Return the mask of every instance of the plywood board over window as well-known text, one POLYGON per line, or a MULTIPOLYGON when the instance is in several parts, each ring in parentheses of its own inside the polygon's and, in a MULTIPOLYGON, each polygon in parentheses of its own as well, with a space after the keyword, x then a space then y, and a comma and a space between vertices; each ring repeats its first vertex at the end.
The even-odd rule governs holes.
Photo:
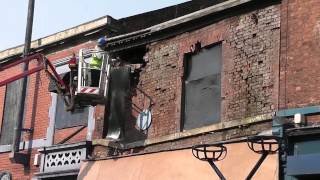
POLYGON ((183 107, 184 105, 183 124, 183 129, 187 130, 190 129, 197 128, 209 125, 220 122, 220 115, 221 93, 221 79, 222 57, 222 48, 220 43, 216 45, 206 48, 202 48, 198 53, 194 54, 190 54, 186 56, 185 61, 185 69, 183 107))
POLYGON ((66 111, 64 105, 64 101, 62 97, 61 96, 57 96, 56 115, 55 128, 58 129, 68 128, 78 126, 86 126, 87 124, 89 112, 89 107, 78 108, 71 112, 66 111))
POLYGON ((5 145, 12 144, 13 138, 14 128, 15 120, 16 122, 19 117, 17 116, 19 116, 17 112, 20 107, 20 103, 21 92, 19 87, 21 87, 23 82, 18 80, 11 83, 6 86, 6 91, 4 108, 0 138, 0 145, 5 145))

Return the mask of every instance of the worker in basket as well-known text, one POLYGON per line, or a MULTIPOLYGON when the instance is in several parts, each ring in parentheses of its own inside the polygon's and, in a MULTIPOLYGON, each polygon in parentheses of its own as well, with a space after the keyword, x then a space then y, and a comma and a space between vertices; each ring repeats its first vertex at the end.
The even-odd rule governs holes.
POLYGON ((91 86, 94 87, 99 87, 99 83, 100 77, 101 69, 103 58, 103 50, 106 43, 107 42, 105 37, 98 39, 97 45, 95 48, 95 50, 98 52, 93 53, 92 58, 90 62, 91 74, 91 86))
MULTIPOLYGON (((78 60, 74 52, 73 51, 70 60, 69 58, 68 65, 70 70, 71 71, 60 75, 64 84, 70 88, 73 88, 74 91, 77 85, 77 74, 78 64, 78 60)), ((60 87, 57 82, 56 78, 50 78, 49 88, 48 86, 48 88, 49 92, 58 93, 57 86, 59 86, 59 90, 64 94, 70 94, 70 92, 66 92, 65 89, 66 91, 65 87, 60 87)))
POLYGON ((78 64, 77 59, 74 52, 73 54, 72 52, 72 56, 68 62, 69 67, 70 71, 70 80, 71 84, 70 82, 69 86, 75 86, 76 88, 77 77, 78 71, 77 73, 78 68, 78 64))

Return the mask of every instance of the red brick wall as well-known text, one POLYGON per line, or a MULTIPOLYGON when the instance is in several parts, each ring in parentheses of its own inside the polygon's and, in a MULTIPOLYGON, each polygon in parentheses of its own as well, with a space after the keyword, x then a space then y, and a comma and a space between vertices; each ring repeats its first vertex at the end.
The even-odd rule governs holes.
POLYGON ((24 167, 23 165, 19 164, 15 164, 11 163, 8 157, 9 156, 8 153, 1 153, 0 156, 0 171, 7 171, 11 172, 13 179, 14 180, 30 180, 35 172, 39 172, 39 168, 38 167, 33 165, 34 157, 35 154, 38 153, 36 149, 33 149, 31 153, 31 159, 29 163, 29 167, 24 167))
POLYGON ((143 93, 152 98, 154 105, 152 108, 153 118, 152 124, 147 133, 139 132, 133 128, 135 120, 137 116, 137 112, 133 111, 133 118, 127 124, 126 136, 133 141, 137 139, 158 137, 171 134, 180 131, 181 98, 184 55, 190 51, 190 46, 194 44, 198 41, 201 42, 202 47, 216 43, 222 42, 223 52, 222 85, 222 121, 230 121, 258 115, 275 111, 277 107, 278 89, 278 77, 280 34, 280 5, 274 5, 269 7, 244 14, 223 20, 209 26, 149 45, 149 51, 145 58, 147 62, 146 66, 140 74, 140 80, 137 86, 143 91, 134 91, 133 104, 141 109, 145 108, 149 100, 143 93))
POLYGON ((318 82, 320 82, 320 23, 320 0, 310 0, 306 1, 302 0, 283 0, 281 8, 281 13, 282 17, 281 22, 281 48, 280 91, 280 109, 317 105, 320 103, 320 87, 318 82))

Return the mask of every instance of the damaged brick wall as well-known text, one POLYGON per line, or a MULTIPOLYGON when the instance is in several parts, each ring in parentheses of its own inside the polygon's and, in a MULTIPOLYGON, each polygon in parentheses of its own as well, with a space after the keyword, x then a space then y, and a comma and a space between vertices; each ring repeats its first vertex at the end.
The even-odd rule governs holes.
POLYGON ((137 87, 144 93, 138 92, 133 96, 132 101, 135 104, 140 104, 141 108, 145 103, 143 93, 151 98, 154 103, 152 107, 153 121, 151 127, 145 132, 131 130, 138 112, 133 112, 133 118, 130 120, 131 128, 127 127, 126 131, 129 141, 140 140, 144 138, 153 138, 171 134, 181 131, 181 99, 183 72, 184 72, 183 61, 186 53, 190 53, 190 47, 199 41, 203 47, 221 42, 223 54, 222 83, 222 121, 230 121, 258 115, 275 111, 277 107, 278 89, 278 72, 280 29, 280 5, 273 5, 268 7, 226 19, 200 29, 182 34, 173 38, 157 42, 149 45, 149 51, 145 57, 146 65, 140 73, 140 78, 137 87))
POLYGON ((248 117, 270 112, 276 110, 277 100, 277 68, 279 52, 280 30, 280 13, 279 8, 274 7, 270 7, 265 9, 261 10, 245 15, 239 17, 236 23, 232 23, 228 31, 229 36, 227 37, 226 41, 228 48, 233 53, 231 71, 227 72, 226 76, 229 77, 228 82, 230 89, 226 89, 225 99, 227 102, 227 107, 228 111, 225 114, 225 120, 230 120, 239 119, 244 117, 248 117))
POLYGON ((179 57, 178 44, 172 43, 173 44, 156 47, 151 45, 149 51, 144 58, 146 62, 146 66, 142 68, 138 81, 138 84, 134 86, 132 100, 132 116, 126 124, 125 136, 129 137, 129 141, 137 140, 146 138, 146 134, 150 135, 153 137, 160 136, 164 134, 169 134, 176 131, 177 125, 175 122, 177 122, 179 118, 177 115, 176 107, 178 106, 176 94, 178 90, 180 76, 181 72, 177 71, 179 65, 177 60, 179 57), (138 114, 151 106, 152 114, 152 125, 146 132, 137 130, 135 124, 138 114), (170 117, 170 120, 166 119, 170 117), (159 128, 164 127, 166 128, 159 128))

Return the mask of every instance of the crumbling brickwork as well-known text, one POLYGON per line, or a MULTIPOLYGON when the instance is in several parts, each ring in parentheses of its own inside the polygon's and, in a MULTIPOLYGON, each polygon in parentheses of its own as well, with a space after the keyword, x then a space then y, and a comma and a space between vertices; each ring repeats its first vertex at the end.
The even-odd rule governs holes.
MULTIPOLYGON (((147 52, 138 64, 131 65, 136 75, 132 81, 129 108, 131 113, 125 123, 125 136, 122 140, 126 143, 142 142, 146 140, 160 140, 146 146, 142 145, 124 150, 118 150, 124 155, 129 155, 134 153, 151 152, 183 148, 202 143, 211 143, 253 135, 271 128, 271 122, 262 122, 245 125, 238 125, 225 129, 223 123, 239 122, 243 119, 265 114, 271 114, 279 109, 318 105, 320 101, 319 88, 317 83, 320 79, 319 73, 320 63, 319 59, 320 51, 320 1, 316 0, 283 0, 277 4, 258 9, 254 5, 250 11, 232 12, 232 15, 208 25, 146 45, 147 52), (213 130, 182 131, 182 122, 183 106, 182 97, 186 54, 191 54, 191 47, 199 42, 202 48, 221 43, 223 60, 221 72, 221 123, 217 123, 218 130, 213 130), (150 128, 144 131, 138 130, 135 126, 138 114, 149 107, 152 112, 152 122, 150 128), (183 134, 183 137, 175 137, 176 134, 183 134), (162 140, 170 136, 171 139, 162 140)), ((30 76, 28 94, 25 128, 34 127, 35 131, 31 136, 25 134, 24 139, 42 139, 46 137, 49 120, 48 113, 51 101, 51 97, 47 89, 49 82, 44 72, 30 76)), ((8 153, 0 153, 0 170, 7 169, 16 173, 13 178, 20 179, 29 179, 32 173, 40 170, 31 164, 30 169, 9 162, 8 153)), ((101 105, 95 108, 95 125, 94 138, 103 138, 107 130, 105 112, 105 107, 101 105)), ((87 42, 67 49, 63 49, 47 54, 50 61, 54 61, 71 55, 72 51, 76 52, 83 47, 94 48, 95 42, 87 42)), ((117 150, 100 145, 95 147, 93 151, 93 157, 102 158, 116 154, 117 150)), ((74 127, 60 130, 56 130, 54 142, 59 142, 76 131, 80 127, 74 127)), ((87 129, 85 128, 66 143, 71 143, 85 140, 87 129)), ((5 93, 3 86, 0 90, 0 109, 3 109, 5 93)), ((318 116, 307 116, 307 122, 319 124, 318 116)), ((31 158, 36 153, 34 148, 31 158)), ((1 75, 7 76, 9 71, 1 75)), ((124 47, 126 42, 122 42, 124 47)))
MULTIPOLYGON (((276 110, 277 106, 278 86, 278 72, 280 29, 280 5, 273 5, 268 7, 240 15, 228 18, 203 28, 182 34, 173 38, 151 44, 148 46, 149 50, 145 57, 146 65, 140 73, 140 78, 137 87, 144 93, 138 92, 133 98, 133 104, 139 104, 143 107, 145 97, 143 93, 150 97, 155 105, 152 106, 153 120, 152 124, 148 132, 138 132, 146 135, 144 136, 132 136, 132 130, 128 128, 126 131, 128 135, 127 137, 132 141, 143 138, 153 138, 180 132, 181 126, 181 113, 182 109, 181 102, 182 85, 184 73, 184 60, 186 53, 190 53, 190 47, 199 41, 203 47, 218 43, 222 43, 223 58, 222 79, 222 113, 221 122, 237 120, 244 118, 272 112, 276 110)), ((136 111, 133 115, 132 121, 134 122, 137 114, 136 111)))
POLYGON ((239 17, 236 23, 232 23, 228 31, 229 35, 226 40, 227 45, 233 55, 232 60, 233 61, 231 71, 229 71, 227 75, 230 79, 228 81, 231 88, 226 90, 226 101, 228 101, 228 110, 225 115, 225 120, 230 120, 253 116, 260 114, 267 113, 276 110, 276 101, 273 97, 277 95, 276 89, 277 87, 277 69, 274 65, 278 64, 280 32, 280 8, 272 6, 267 8, 250 13, 239 17))
MULTIPOLYGON (((134 122, 138 114, 139 110, 147 108, 151 105, 153 120, 151 128, 148 131, 148 137, 154 137, 172 133, 177 131, 177 126, 176 122, 178 121, 180 116, 177 115, 176 107, 180 106, 177 102, 177 94, 181 89, 179 86, 179 82, 181 72, 179 72, 179 65, 177 60, 179 57, 178 44, 174 43, 167 45, 168 44, 151 45, 150 50, 145 58, 147 62, 146 66, 140 74, 139 83, 136 87, 140 90, 135 90, 136 95, 133 98, 134 109, 136 109, 133 113, 133 120, 134 122)), ((131 137, 132 130, 128 129, 128 137, 131 137)), ((132 126, 127 128, 133 128, 132 126)))

